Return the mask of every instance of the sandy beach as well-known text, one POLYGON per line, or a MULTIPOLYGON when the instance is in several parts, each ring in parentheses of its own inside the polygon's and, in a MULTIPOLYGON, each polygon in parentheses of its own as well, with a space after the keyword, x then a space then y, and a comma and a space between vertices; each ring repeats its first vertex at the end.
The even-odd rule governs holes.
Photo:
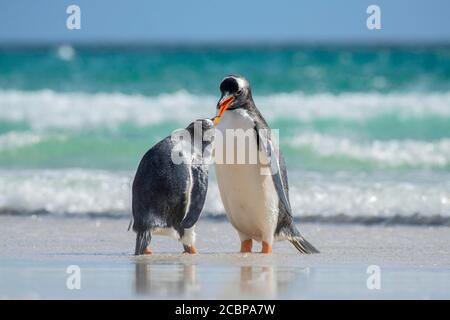
POLYGON ((128 223, 125 219, 60 218, 48 216, 27 217, 1 216, 2 231, 0 235, 0 298, 29 298, 44 299, 55 298, 76 299, 80 298, 195 299, 310 299, 314 298, 337 299, 387 299, 410 298, 427 299, 431 298, 450 299, 450 227, 376 226, 316 224, 309 223, 299 226, 305 236, 322 251, 316 255, 300 255, 286 242, 276 243, 273 254, 265 256, 258 253, 246 254, 236 253, 239 246, 238 236, 225 220, 203 219, 197 228, 199 255, 181 254, 181 245, 174 240, 166 237, 154 237, 152 244, 154 255, 135 258, 132 254, 134 243, 134 233, 126 231, 128 223), (66 285, 67 278, 71 275, 66 272, 69 265, 79 266, 81 273, 81 289, 69 290, 66 285), (381 273, 380 289, 369 290, 366 283, 369 276, 366 269, 371 265, 379 265, 381 273))

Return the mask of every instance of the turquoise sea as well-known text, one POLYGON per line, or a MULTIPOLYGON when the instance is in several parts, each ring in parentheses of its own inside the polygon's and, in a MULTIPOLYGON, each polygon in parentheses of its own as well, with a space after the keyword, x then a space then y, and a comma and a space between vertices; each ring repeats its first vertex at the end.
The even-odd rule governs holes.
MULTIPOLYGON (((90 215, 125 217, 130 214, 130 185, 138 162, 147 149, 177 128, 184 127, 194 119, 213 116, 219 95, 218 86, 222 78, 229 73, 243 74, 251 82, 256 103, 271 126, 280 130, 281 147, 287 162, 291 188, 291 200, 295 213, 300 219, 338 222, 432 224, 450 224, 450 47, 251 47, 113 47, 79 47, 62 46, 43 48, 0 48, 0 212, 17 214, 90 215)), ((224 215, 213 173, 204 215, 224 215)))

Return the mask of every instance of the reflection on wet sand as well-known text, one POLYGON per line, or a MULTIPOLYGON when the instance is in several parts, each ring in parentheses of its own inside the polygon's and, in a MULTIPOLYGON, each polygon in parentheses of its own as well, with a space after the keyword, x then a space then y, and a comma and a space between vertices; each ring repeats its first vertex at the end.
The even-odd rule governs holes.
POLYGON ((241 294, 246 295, 254 295, 275 296, 277 291, 277 287, 276 274, 273 267, 263 267, 241 266, 240 269, 240 290, 241 294))
POLYGON ((196 280, 196 266, 188 264, 184 265, 180 264, 172 265, 158 264, 154 264, 142 262, 138 262, 135 266, 135 290, 137 294, 156 295, 170 296, 177 297, 175 296, 194 294, 199 289, 196 280))
POLYGON ((308 270, 296 270, 271 266, 222 266, 218 267, 204 266, 197 266, 191 263, 187 264, 179 263, 160 263, 153 261, 137 261, 135 265, 135 273, 134 286, 136 294, 159 298, 163 297, 174 298, 221 298, 225 299, 248 298, 257 298, 270 299, 279 297, 284 292, 295 282, 307 280, 308 270), (207 288, 209 292, 202 292, 202 287, 207 288), (301 279, 296 279, 299 274, 301 279))

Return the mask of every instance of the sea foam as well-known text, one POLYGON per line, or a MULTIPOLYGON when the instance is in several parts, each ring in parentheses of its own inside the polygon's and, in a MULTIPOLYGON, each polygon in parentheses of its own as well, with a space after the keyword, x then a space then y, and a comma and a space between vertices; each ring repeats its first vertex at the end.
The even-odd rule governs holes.
MULTIPOLYGON (((413 221, 417 223, 421 221, 427 222, 432 218, 439 217, 442 223, 450 223, 450 176, 445 175, 394 177, 337 173, 333 175, 327 175, 315 173, 297 173, 290 177, 291 186, 290 190, 291 200, 294 216, 298 218, 318 219, 334 221, 345 216, 345 221, 370 221, 378 218, 385 222, 400 215, 404 222, 413 221)), ((99 170, 64 169, 60 170, 0 170, 0 212, 22 214, 42 212, 63 216, 78 216, 83 217, 95 215, 123 218, 129 217, 131 210, 131 185, 133 172, 111 172, 99 170)), ((204 210, 204 216, 215 217, 224 216, 224 211, 215 179, 212 177, 204 210)))
MULTIPOLYGON (((0 92, 0 120, 6 121, 25 122, 34 128, 80 128, 101 126, 112 127, 128 122, 140 125, 149 125, 171 120, 186 123, 198 118, 211 117, 216 113, 215 108, 218 97, 195 95, 183 91, 155 96, 129 95, 118 93, 62 93, 49 90, 33 91, 24 91, 8 90, 0 92)), ((269 120, 285 119, 306 121, 321 118, 354 119, 362 120, 388 113, 393 113, 405 119, 433 115, 450 118, 450 93, 392 93, 388 94, 370 93, 347 93, 338 95, 326 94, 307 95, 298 92, 265 96, 256 96, 255 100, 265 116, 269 120)))
POLYGON ((434 141, 408 140, 394 140, 382 141, 378 140, 372 141, 360 141, 344 137, 338 137, 316 133, 303 133, 291 138, 285 138, 286 144, 298 148, 305 148, 310 150, 322 157, 339 157, 357 161, 370 162, 378 165, 378 167, 408 167, 435 168, 445 168, 450 166, 450 138, 445 138, 434 141))

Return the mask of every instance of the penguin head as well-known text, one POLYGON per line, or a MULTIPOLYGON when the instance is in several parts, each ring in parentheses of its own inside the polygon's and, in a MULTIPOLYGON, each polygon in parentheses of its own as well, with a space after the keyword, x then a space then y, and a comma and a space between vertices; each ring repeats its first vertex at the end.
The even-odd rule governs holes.
POLYGON ((248 102, 252 100, 251 88, 248 81, 244 77, 236 75, 229 75, 222 80, 220 87, 221 97, 217 104, 218 114, 214 119, 214 123, 217 124, 219 121, 223 113, 227 110, 234 110, 242 108, 246 108, 250 105, 248 102))
POLYGON ((198 119, 191 123, 185 129, 192 133, 194 132, 194 128, 196 127, 202 131, 203 133, 212 128, 213 128, 214 124, 212 119, 211 119, 205 118, 207 119, 198 119))
POLYGON ((185 128, 189 133, 191 137, 193 143, 197 141, 201 142, 203 148, 204 148, 211 144, 214 137, 214 130, 210 130, 214 125, 213 120, 207 118, 205 119, 198 119, 191 123, 185 128))

